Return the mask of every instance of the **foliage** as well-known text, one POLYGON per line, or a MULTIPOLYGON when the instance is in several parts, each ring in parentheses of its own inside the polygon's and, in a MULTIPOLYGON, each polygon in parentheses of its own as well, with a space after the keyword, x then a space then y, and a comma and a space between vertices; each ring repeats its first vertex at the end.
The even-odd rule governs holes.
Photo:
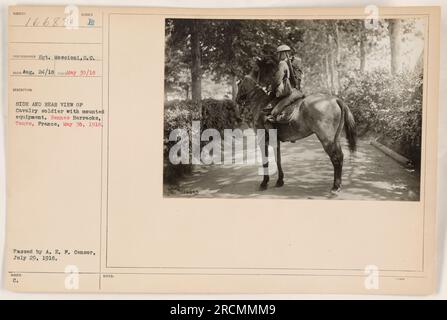
MULTIPOLYGON (((425 23, 423 19, 408 18, 402 19, 379 19, 374 27, 366 26, 363 19, 286 20, 252 19, 248 20, 192 19, 166 19, 166 30, 165 92, 170 91, 173 97, 189 98, 189 90, 193 81, 189 73, 198 63, 192 61, 191 37, 194 33, 200 40, 200 54, 201 84, 203 96, 225 97, 236 92, 236 81, 252 69, 255 57, 273 53, 278 45, 284 43, 291 47, 294 55, 301 59, 303 71, 302 89, 307 94, 319 92, 339 95, 347 100, 362 131, 374 134, 387 143, 390 147, 412 159, 416 165, 419 161, 421 138, 422 73, 425 23), (192 28, 193 22, 200 27, 192 28)), ((207 112, 205 104, 204 114, 197 110, 197 116, 214 127, 224 123, 223 112, 207 112)), ((179 109, 175 121, 180 121, 185 116, 179 109)), ((185 102, 188 108, 192 106, 185 102)))
POLYGON ((422 122, 422 88, 423 82, 422 75, 417 72, 401 73, 393 76, 388 71, 378 70, 362 74, 353 74, 349 77, 347 87, 342 96, 351 109, 360 129, 365 133, 373 133, 388 144, 392 141, 393 147, 408 157, 417 165, 420 161, 422 122))
MULTIPOLYGON (((186 100, 182 101, 178 100, 165 103, 164 118, 164 181, 170 183, 175 183, 179 177, 191 172, 192 166, 189 164, 182 164, 174 165, 169 162, 169 149, 177 142, 173 141, 169 141, 169 136, 172 131, 176 129, 186 129, 191 140, 192 121, 200 121, 202 131, 206 129, 211 128, 218 130, 223 135, 223 129, 232 129, 238 124, 239 120, 238 110, 235 104, 232 100, 221 100, 207 99, 200 102, 202 103, 196 103, 190 100, 186 100)), ((191 142, 189 151, 191 152, 191 142)))
POLYGON ((164 146, 163 153, 164 164, 163 177, 165 183, 175 183, 179 177, 191 172, 192 166, 188 164, 184 164, 174 165, 169 162, 169 150, 176 142, 169 141, 169 136, 172 131, 178 128, 182 128, 187 130, 190 134, 192 121, 200 119, 200 105, 191 101, 173 101, 165 104, 164 113, 164 140, 163 142, 164 146))
POLYGON ((221 100, 207 99, 202 101, 202 106, 203 110, 202 117, 202 129, 212 128, 218 130, 222 135, 224 129, 231 129, 235 127, 238 123, 240 118, 239 119, 238 109, 235 103, 231 100, 221 100))
MULTIPOLYGON (((250 71, 254 57, 273 53, 277 46, 283 43, 287 43, 292 47, 298 45, 302 39, 304 31, 302 27, 291 20, 221 20, 217 19, 209 20, 195 20, 199 25, 201 44, 201 67, 203 72, 208 72, 215 81, 224 81, 229 83, 236 77, 240 78, 250 71)), ((166 23, 166 51, 165 76, 169 77, 170 81, 166 83, 166 90, 175 90, 184 86, 184 79, 177 76, 183 68, 191 63, 190 43, 191 27, 192 19, 168 19, 166 23)))

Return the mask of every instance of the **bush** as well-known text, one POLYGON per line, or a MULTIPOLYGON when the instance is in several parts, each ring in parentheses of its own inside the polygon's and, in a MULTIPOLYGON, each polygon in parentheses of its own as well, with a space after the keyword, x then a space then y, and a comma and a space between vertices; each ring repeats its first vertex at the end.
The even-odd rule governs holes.
POLYGON ((351 109, 353 113, 361 133, 373 133, 385 144, 412 160, 417 168, 420 164, 421 147, 422 105, 422 88, 423 82, 422 75, 417 73, 403 73, 393 76, 385 71, 374 71, 362 75, 354 74, 349 77, 347 85, 342 97, 351 109))
MULTIPOLYGON (((201 121, 201 131, 209 128, 213 128, 220 131, 222 135, 224 129, 233 128, 238 125, 239 119, 236 104, 231 100, 221 100, 208 99, 202 100, 200 104, 189 100, 182 101, 178 100, 172 101, 165 103, 164 112, 164 182, 169 184, 176 183, 180 177, 192 171, 192 164, 183 164, 173 165, 169 160, 169 150, 177 142, 173 141, 169 141, 169 135, 172 130, 177 129, 187 129, 191 140, 191 131, 192 121, 201 121)), ((191 142, 190 144, 190 154, 191 152, 191 142)))
POLYGON ((207 99, 202 101, 203 112, 202 115, 202 130, 212 128, 220 131, 222 135, 224 129, 231 129, 238 125, 240 120, 237 106, 234 101, 230 100, 219 100, 207 99))

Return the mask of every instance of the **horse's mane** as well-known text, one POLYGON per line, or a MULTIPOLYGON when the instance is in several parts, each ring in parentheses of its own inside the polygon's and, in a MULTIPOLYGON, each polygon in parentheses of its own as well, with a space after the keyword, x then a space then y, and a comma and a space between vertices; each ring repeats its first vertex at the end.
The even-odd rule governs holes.
POLYGON ((272 78, 278 67, 278 62, 275 57, 276 56, 270 55, 265 55, 257 58, 256 63, 257 70, 253 72, 256 73, 260 83, 266 84, 270 83, 272 78))
POLYGON ((258 63, 257 64, 259 68, 265 72, 275 72, 278 66, 278 62, 274 55, 265 55, 258 59, 258 63))

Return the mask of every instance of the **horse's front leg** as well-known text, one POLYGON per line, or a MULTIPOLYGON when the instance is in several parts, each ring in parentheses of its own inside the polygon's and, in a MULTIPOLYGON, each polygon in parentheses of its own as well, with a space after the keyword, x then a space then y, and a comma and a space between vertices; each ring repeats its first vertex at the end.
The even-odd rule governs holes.
POLYGON ((269 175, 268 164, 269 164, 268 160, 269 150, 268 139, 265 135, 262 140, 261 138, 260 145, 261 152, 263 171, 263 180, 259 188, 262 191, 267 189, 267 187, 269 180, 269 175))
POLYGON ((276 183, 276 187, 282 187, 284 184, 284 174, 282 168, 281 161, 281 157, 280 142, 278 139, 275 155, 275 160, 277 165, 278 173, 278 179, 276 183))

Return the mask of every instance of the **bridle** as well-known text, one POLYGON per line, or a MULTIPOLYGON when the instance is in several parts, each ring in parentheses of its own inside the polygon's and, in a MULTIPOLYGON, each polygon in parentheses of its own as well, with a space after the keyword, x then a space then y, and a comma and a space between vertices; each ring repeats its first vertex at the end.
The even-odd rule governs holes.
POLYGON ((246 97, 246 101, 248 97, 250 99, 254 91, 259 89, 263 91, 265 94, 265 91, 259 82, 260 72, 258 72, 258 80, 253 79, 251 76, 246 76, 245 79, 249 79, 250 81, 254 83, 254 87, 243 95, 247 96, 246 97))

